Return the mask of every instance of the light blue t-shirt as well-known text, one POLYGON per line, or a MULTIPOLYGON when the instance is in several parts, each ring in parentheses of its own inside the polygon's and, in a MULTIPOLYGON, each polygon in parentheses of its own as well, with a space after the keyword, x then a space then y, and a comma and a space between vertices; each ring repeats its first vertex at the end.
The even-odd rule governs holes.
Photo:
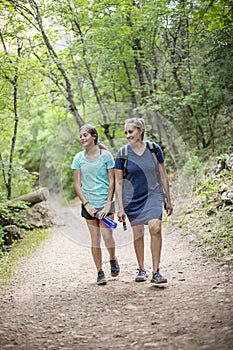
POLYGON ((114 168, 114 161, 113 157, 109 151, 101 149, 101 154, 97 159, 91 160, 87 159, 84 154, 84 150, 76 154, 73 160, 71 167, 74 170, 80 170, 81 176, 81 187, 86 199, 92 206, 96 208, 100 208, 104 206, 106 202, 108 195, 109 184, 108 173, 108 169, 114 168))

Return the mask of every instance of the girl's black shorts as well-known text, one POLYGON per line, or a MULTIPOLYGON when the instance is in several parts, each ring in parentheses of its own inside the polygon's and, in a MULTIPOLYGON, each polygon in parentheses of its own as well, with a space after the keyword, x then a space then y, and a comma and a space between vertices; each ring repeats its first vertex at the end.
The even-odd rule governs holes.
MULTIPOLYGON (((97 220, 96 218, 91 216, 87 211, 83 205, 82 203, 81 210, 81 216, 88 220, 97 220)), ((109 216, 115 213, 115 202, 112 202, 110 210, 108 214, 106 215, 109 216)), ((98 211, 102 209, 103 207, 101 208, 94 208, 98 211)))

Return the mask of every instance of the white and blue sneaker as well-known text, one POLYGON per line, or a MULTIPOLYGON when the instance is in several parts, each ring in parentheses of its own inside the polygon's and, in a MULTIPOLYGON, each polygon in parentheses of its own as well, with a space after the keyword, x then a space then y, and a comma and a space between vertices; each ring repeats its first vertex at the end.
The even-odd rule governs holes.
POLYGON ((147 280, 147 274, 145 270, 143 269, 138 269, 138 271, 137 275, 135 279, 136 282, 143 282, 147 280))

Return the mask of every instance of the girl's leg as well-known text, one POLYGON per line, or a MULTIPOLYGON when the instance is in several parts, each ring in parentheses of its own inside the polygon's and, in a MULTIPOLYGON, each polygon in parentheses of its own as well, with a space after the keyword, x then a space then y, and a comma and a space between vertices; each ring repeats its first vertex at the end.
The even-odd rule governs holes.
MULTIPOLYGON (((110 259, 111 260, 112 260, 116 259, 115 252, 115 241, 113 237, 113 231, 107 227, 106 226, 105 224, 100 221, 100 228, 103 239, 105 243, 105 245, 109 253, 110 259)), ((114 215, 111 215, 110 218, 113 219, 114 219, 114 215)))
POLYGON ((158 219, 152 219, 154 220, 150 220, 148 224, 151 238, 151 243, 150 245, 152 257, 153 273, 157 272, 158 268, 159 268, 161 252, 162 244, 162 221, 158 219))
MULTIPOLYGON (((115 254, 115 241, 113 237, 113 231, 107 227, 100 221, 100 227, 103 239, 104 239, 105 245, 109 253, 110 260, 111 272, 112 277, 116 277, 119 275, 120 269, 118 261, 115 254)), ((113 219, 114 219, 114 215, 109 216, 113 219)))
POLYGON ((102 253, 100 245, 101 239, 99 221, 97 220, 86 220, 87 224, 91 237, 91 242, 92 246, 91 247, 93 259, 96 267, 98 272, 99 271, 102 270, 102 253))
POLYGON ((144 225, 142 225, 132 226, 134 238, 134 247, 136 256, 138 263, 139 268, 140 270, 144 270, 144 225))

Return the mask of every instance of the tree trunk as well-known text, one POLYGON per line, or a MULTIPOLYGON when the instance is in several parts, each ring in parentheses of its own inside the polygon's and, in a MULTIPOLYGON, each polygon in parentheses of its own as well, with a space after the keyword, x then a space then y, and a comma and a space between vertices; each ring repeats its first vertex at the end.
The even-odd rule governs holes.
POLYGON ((9 202, 23 201, 28 202, 31 204, 35 204, 40 202, 45 201, 49 198, 49 190, 45 187, 43 187, 38 190, 35 191, 21 196, 13 199, 9 202))

